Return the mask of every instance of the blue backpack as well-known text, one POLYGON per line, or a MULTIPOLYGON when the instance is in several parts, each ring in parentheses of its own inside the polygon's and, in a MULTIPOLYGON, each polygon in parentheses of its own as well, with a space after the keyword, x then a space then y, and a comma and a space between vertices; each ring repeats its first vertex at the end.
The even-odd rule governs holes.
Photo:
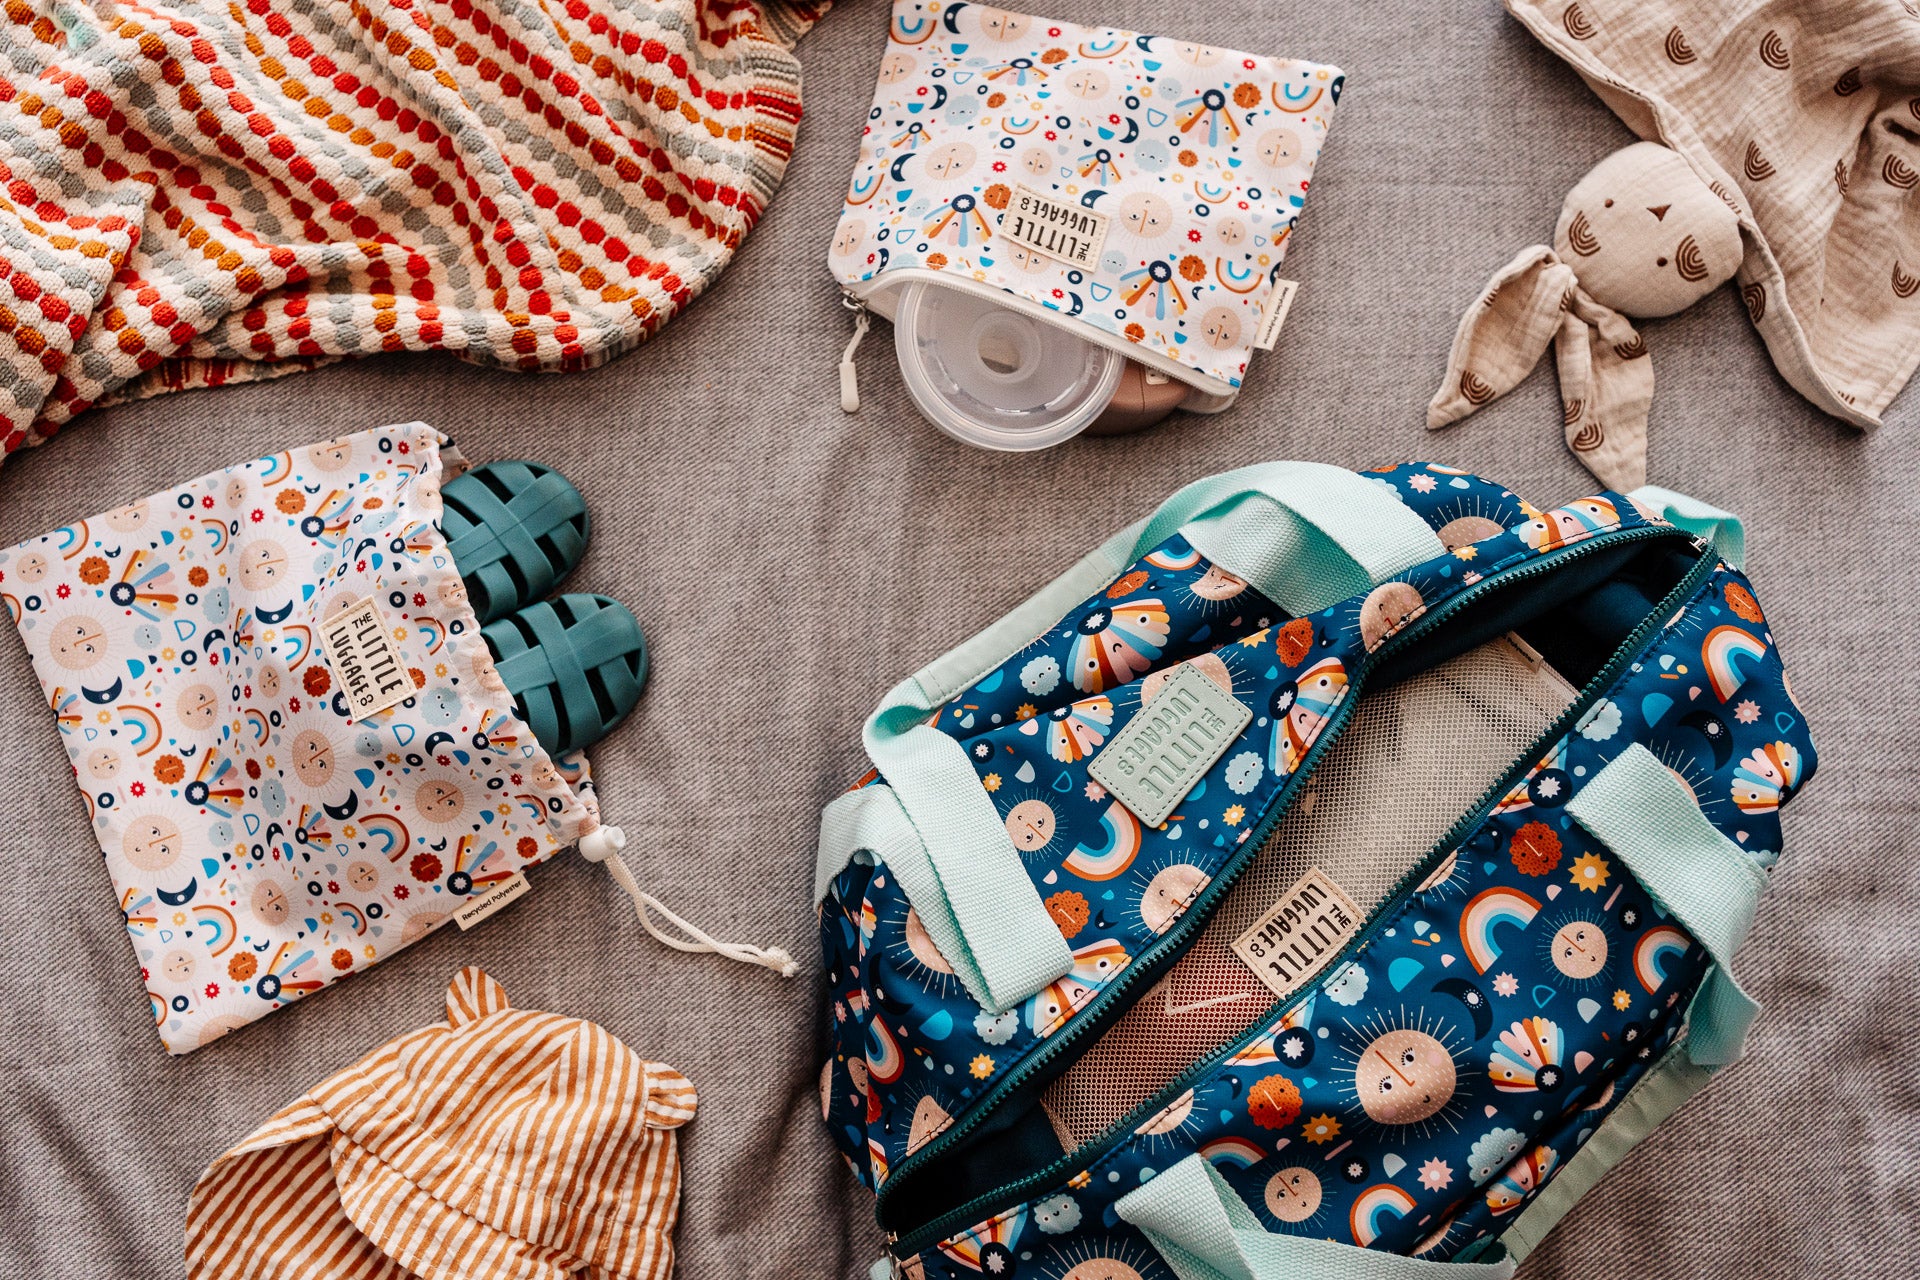
POLYGON ((824 811, 816 885, 829 994, 822 1113, 855 1178, 874 1191, 890 1249, 876 1276, 1125 1280, 1504 1276, 1627 1150, 1740 1053, 1755 1010, 1730 970, 1780 846, 1779 808, 1813 775, 1816 757, 1769 627, 1746 577, 1737 520, 1663 489, 1601 494, 1544 512, 1490 482, 1432 463, 1356 472, 1277 462, 1200 480, 1109 541, 1007 617, 893 689, 864 728, 874 771, 824 811))

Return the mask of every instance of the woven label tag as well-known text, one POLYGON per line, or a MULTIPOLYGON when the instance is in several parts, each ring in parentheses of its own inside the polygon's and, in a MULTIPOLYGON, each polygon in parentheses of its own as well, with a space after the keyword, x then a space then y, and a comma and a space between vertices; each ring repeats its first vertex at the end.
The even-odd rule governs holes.
POLYGON ((1362 913, 1337 884, 1316 867, 1311 869, 1282 894, 1270 910, 1232 942, 1231 949, 1275 995, 1286 997, 1297 991, 1337 957, 1361 925, 1362 913))
POLYGON ((405 666, 373 597, 365 597, 343 608, 322 623, 322 642, 330 668, 339 680, 348 702, 349 720, 358 721, 386 709, 414 695, 417 690, 409 670, 405 666))
POLYGON ((1254 343, 1255 348, 1269 351, 1273 349, 1299 288, 1298 282, 1284 279, 1276 279, 1264 305, 1262 321, 1254 343))
POLYGON ((1091 762, 1088 773, 1148 827, 1159 826, 1251 721, 1252 711, 1191 664, 1184 664, 1176 668, 1154 696, 1091 762))
POLYGON ((1000 234, 1014 243, 1071 265, 1091 269, 1097 264, 1107 234, 1108 214, 1019 185, 1015 188, 1000 221, 1000 234))
POLYGON ((454 918, 459 927, 464 931, 488 918, 529 892, 531 886, 523 874, 516 873, 504 880, 496 882, 469 896, 465 904, 456 911, 454 918))

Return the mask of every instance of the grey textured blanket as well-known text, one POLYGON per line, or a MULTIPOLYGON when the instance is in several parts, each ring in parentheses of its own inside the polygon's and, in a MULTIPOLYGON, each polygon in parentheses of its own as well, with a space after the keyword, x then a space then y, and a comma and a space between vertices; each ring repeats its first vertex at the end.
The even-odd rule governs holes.
MULTIPOLYGON (((1298 457, 1356 466, 1425 455, 1479 471, 1542 503, 1578 496, 1591 483, 1550 430, 1556 392, 1550 372, 1437 437, 1421 424, 1459 313, 1496 266, 1549 230, 1566 188, 1629 135, 1568 69, 1488 0, 1466 6, 1200 3, 1173 11, 1138 0, 1059 0, 1060 15, 1340 63, 1351 77, 1286 273, 1305 282, 1277 351, 1256 361, 1238 408, 1128 440, 1079 442, 1033 458, 977 453, 934 433, 905 402, 883 326, 859 353, 865 409, 843 416, 834 369, 848 326, 823 261, 883 45, 885 7, 851 0, 807 38, 807 114, 786 187, 717 287, 644 348, 590 375, 519 376, 409 355, 120 407, 11 462, 0 482, 0 543, 13 541, 246 456, 385 421, 425 419, 451 432, 471 458, 535 456, 576 478, 596 510, 595 542, 574 583, 632 603, 654 643, 654 680, 635 717, 595 754, 596 781, 641 883, 718 935, 781 943, 809 964, 799 979, 668 951, 643 935, 605 872, 569 855, 532 874, 533 893, 472 933, 442 930, 381 967, 180 1060, 163 1055, 61 745, 16 640, 0 635, 0 746, 15 793, 1 831, 0 1278, 177 1276, 186 1196, 203 1165, 312 1082, 435 1014, 458 965, 480 963, 531 1006, 589 1017, 696 1081, 703 1109, 685 1133, 680 1275, 688 1279, 861 1276, 879 1248, 870 1205, 832 1155, 817 1112, 817 952, 809 894, 816 810, 863 770, 856 726, 887 685, 988 620, 1186 479, 1264 458, 1298 457)), ((1650 476, 1749 516, 1753 571, 1823 754, 1819 779, 1787 817, 1787 849, 1743 960, 1743 980, 1766 1007, 1751 1055, 1629 1159, 1527 1264, 1528 1277, 1878 1275, 1911 1272, 1920 1219, 1909 1170, 1920 1150, 1920 1006, 1910 925, 1920 907, 1919 634, 1910 612, 1920 531, 1914 393, 1896 402, 1872 439, 1823 416, 1780 381, 1731 287, 1681 317, 1649 326, 1660 357, 1650 476)))

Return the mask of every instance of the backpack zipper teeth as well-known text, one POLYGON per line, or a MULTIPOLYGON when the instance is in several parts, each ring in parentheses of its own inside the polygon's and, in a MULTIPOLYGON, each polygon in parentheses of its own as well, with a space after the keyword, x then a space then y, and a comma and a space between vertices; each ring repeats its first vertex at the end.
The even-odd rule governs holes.
MULTIPOLYGON (((1176 957, 1273 836, 1301 785, 1345 726, 1364 688, 1366 675, 1385 654, 1424 635, 1495 587, 1534 577, 1599 549, 1655 538, 1686 538, 1703 557, 1623 642, 1616 655, 1537 741, 1393 887, 1342 951, 1320 971, 1332 971, 1372 938, 1378 922, 1399 906, 1409 890, 1467 832, 1484 820, 1486 811, 1538 760, 1541 747, 1563 737, 1598 692, 1609 685, 1648 637, 1710 572, 1717 558, 1706 554, 1710 542, 1669 526, 1642 526, 1594 537, 1558 553, 1530 561, 1484 579, 1389 640, 1362 668, 1357 687, 1351 686, 1312 747, 1278 793, 1257 830, 1172 929, 1118 975, 1081 1013, 1102 1015, 1142 972, 1154 972, 1170 953, 1176 957)), ((1259 1035, 1302 997, 1300 992, 1274 1006, 1245 1033, 1202 1060, 1094 1139, 1033 1175, 947 1212, 904 1236, 889 1230, 892 1247, 912 1254, 995 1211, 993 1205, 1012 1205, 1063 1177, 1057 1165, 1092 1166, 1137 1123, 1157 1113, 1192 1078, 1209 1070, 1259 1035), (1075 1158, 1095 1147, 1102 1148, 1085 1159, 1075 1158)), ((1099 1022, 1098 1017, 1082 1016, 967 1109, 962 1118, 902 1163, 876 1196, 876 1216, 884 1227, 885 1191, 969 1134, 994 1107, 1099 1022)))

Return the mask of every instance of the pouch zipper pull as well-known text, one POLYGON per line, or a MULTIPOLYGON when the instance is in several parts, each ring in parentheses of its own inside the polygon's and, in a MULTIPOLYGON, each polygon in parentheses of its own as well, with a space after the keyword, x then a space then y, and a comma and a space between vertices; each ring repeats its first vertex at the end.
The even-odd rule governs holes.
POLYGON ((860 406, 854 355, 870 327, 870 314, 865 304, 850 293, 843 293, 843 306, 856 313, 854 331, 843 352, 839 366, 840 401, 843 411, 849 414, 856 413, 860 406))

